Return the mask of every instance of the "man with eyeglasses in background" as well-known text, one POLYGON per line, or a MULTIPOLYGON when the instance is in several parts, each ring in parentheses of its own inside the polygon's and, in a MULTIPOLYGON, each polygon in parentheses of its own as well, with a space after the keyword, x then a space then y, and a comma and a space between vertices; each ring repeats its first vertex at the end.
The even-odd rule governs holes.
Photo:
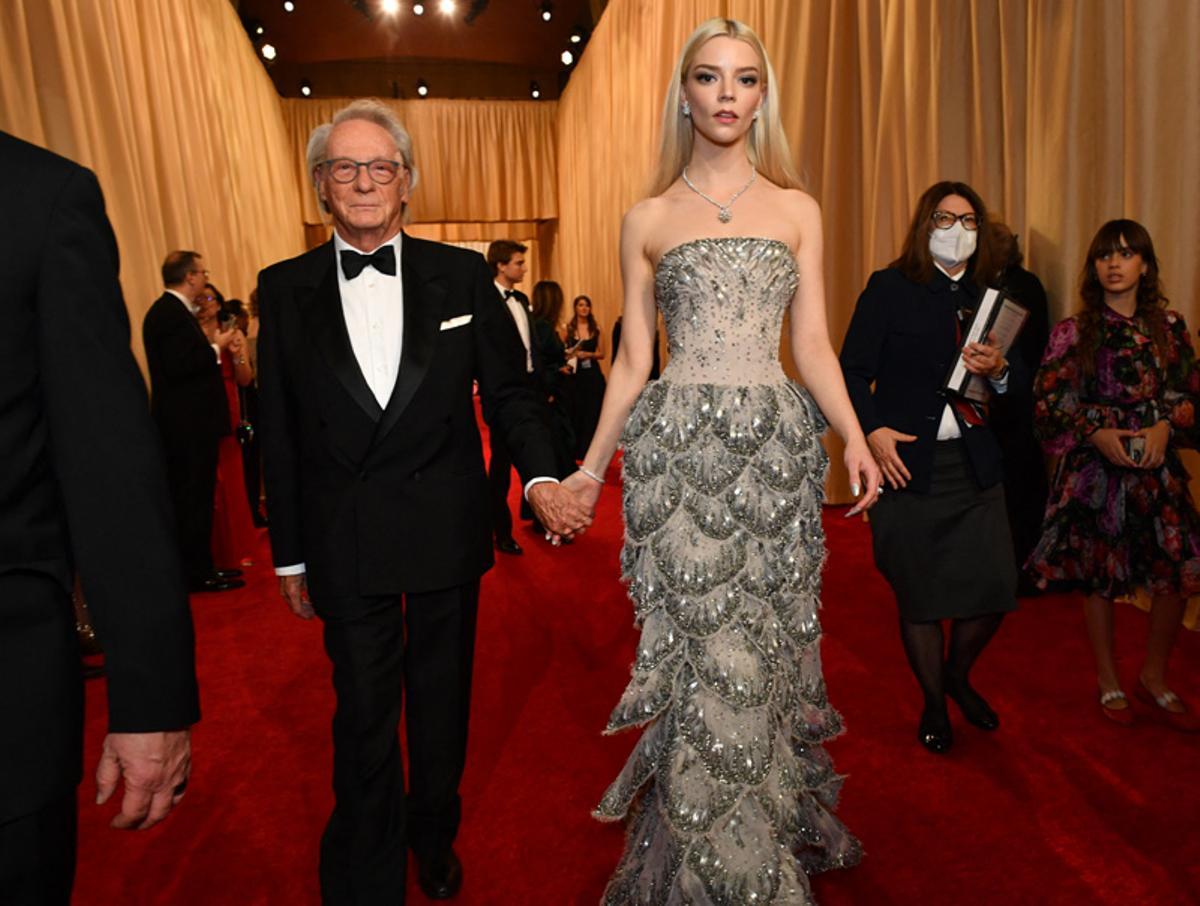
POLYGON ((211 343, 196 318, 196 298, 205 291, 208 275, 202 256, 196 251, 179 250, 168 253, 161 267, 165 291, 147 312, 143 324, 143 338, 151 384, 151 411, 163 441, 180 551, 190 592, 224 591, 244 586, 239 570, 215 570, 211 542, 219 438, 231 432, 229 411, 220 369, 220 357, 237 335, 237 330, 217 330, 211 343))
POLYGON ((527 498, 548 530, 564 537, 583 531, 592 513, 555 480, 556 460, 544 404, 526 374, 518 328, 501 304, 484 258, 472 251, 416 238, 401 231, 416 175, 410 136, 390 109, 377 101, 356 101, 314 130, 306 152, 321 207, 333 217, 332 241, 259 273, 260 422, 272 550, 282 596, 297 617, 321 617, 337 702, 333 725, 335 807, 320 843, 320 884, 324 904, 403 903, 408 848, 417 856, 419 886, 429 899, 453 898, 462 884, 462 866, 452 847, 462 815, 458 789, 465 762, 479 579, 494 562, 488 489, 472 390, 477 380, 490 429, 502 433, 525 483, 527 498), (406 795, 398 736, 402 701, 406 712, 409 787, 406 795))

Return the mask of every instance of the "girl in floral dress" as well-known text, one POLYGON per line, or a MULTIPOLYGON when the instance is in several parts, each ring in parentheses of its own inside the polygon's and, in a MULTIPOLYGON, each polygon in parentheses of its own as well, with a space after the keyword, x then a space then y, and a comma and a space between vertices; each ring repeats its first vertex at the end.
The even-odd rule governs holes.
POLYGON ((1200 379, 1183 316, 1167 309, 1151 239, 1145 228, 1132 220, 1113 220, 1100 228, 1089 249, 1082 278, 1082 311, 1054 327, 1035 384, 1035 428, 1047 453, 1059 458, 1040 539, 1026 566, 1039 586, 1054 582, 1085 590, 1086 624, 1097 667, 1102 714, 1120 724, 1132 724, 1134 716, 1120 684, 1113 647, 1113 599, 1145 587, 1152 597, 1147 652, 1134 693, 1150 705, 1155 716, 1179 730, 1198 732, 1200 720, 1167 686, 1165 672, 1187 596, 1200 591, 1200 522, 1188 491, 1188 475, 1176 453, 1179 446, 1195 446, 1195 408, 1200 379))

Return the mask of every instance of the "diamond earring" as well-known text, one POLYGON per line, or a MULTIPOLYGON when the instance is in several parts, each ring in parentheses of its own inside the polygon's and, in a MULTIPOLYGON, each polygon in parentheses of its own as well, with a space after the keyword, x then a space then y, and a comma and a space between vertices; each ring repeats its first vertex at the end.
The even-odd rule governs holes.
POLYGON ((691 110, 689 102, 685 99, 684 99, 681 110, 683 117, 691 117, 691 110))

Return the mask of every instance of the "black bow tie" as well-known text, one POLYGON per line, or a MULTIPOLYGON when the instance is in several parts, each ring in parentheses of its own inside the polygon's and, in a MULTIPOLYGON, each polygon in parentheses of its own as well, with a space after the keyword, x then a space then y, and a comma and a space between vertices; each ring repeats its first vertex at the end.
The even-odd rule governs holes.
POLYGON ((367 265, 372 265, 379 273, 395 276, 396 272, 396 261, 394 245, 389 244, 381 247, 369 255, 361 254, 352 250, 340 250, 340 259, 342 270, 347 280, 352 280, 361 274, 367 265))
POLYGON ((511 298, 515 296, 516 291, 512 289, 505 289, 504 292, 504 298, 506 301, 511 298))

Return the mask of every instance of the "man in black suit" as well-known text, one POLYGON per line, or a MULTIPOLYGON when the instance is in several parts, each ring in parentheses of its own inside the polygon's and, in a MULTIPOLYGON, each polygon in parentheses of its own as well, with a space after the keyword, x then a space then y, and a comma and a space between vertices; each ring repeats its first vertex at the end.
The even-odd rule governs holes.
POLYGON ((107 801, 122 773, 127 781, 117 827, 147 827, 162 819, 182 795, 190 764, 190 725, 199 718, 190 613, 175 547, 160 444, 147 410, 144 385, 129 349, 129 324, 118 281, 118 252, 98 184, 90 170, 0 132, 0 194, 10 215, 0 222, 0 398, 0 639, 0 722, 6 743, 0 746, 0 900, 7 905, 69 903, 74 873, 77 786, 81 778, 83 694, 70 593, 77 568, 107 658, 109 726, 97 775, 100 798, 107 801))
MULTIPOLYGON (((504 239, 491 242, 487 251, 487 262, 494 275, 494 286, 503 306, 517 328, 523 347, 523 355, 518 355, 519 366, 532 375, 534 369, 531 339, 533 331, 530 318, 528 297, 516 287, 524 278, 527 268, 525 256, 527 246, 512 240, 504 239)), ((520 555, 524 552, 513 536, 513 521, 508 501, 513 463, 511 454, 500 432, 491 432, 489 436, 490 453, 488 475, 494 536, 496 548, 504 554, 520 555)))
POLYGON ((151 411, 162 437, 176 521, 177 537, 189 587, 193 591, 221 591, 243 586, 238 569, 215 571, 211 551, 212 526, 219 440, 231 430, 229 409, 220 369, 220 356, 238 333, 234 330, 218 331, 211 344, 195 317, 195 298, 205 289, 208 273, 199 252, 181 250, 168 253, 161 268, 165 291, 147 312, 143 325, 143 338, 151 384, 151 411))
POLYGON ((333 240, 307 253, 269 267, 258 276, 260 413, 271 542, 283 598, 300 618, 321 617, 338 702, 333 724, 335 807, 322 838, 320 886, 326 904, 402 903, 407 847, 417 855, 420 887, 432 898, 449 898, 459 891, 463 869, 452 849, 460 818, 458 785, 464 767, 479 579, 493 561, 486 478, 471 392, 477 379, 488 424, 504 435, 527 485, 527 496, 547 526, 567 536, 590 523, 590 513, 552 478, 556 464, 542 405, 519 361, 520 336, 498 302, 484 258, 474 253, 403 234, 403 213, 416 178, 410 138, 387 106, 359 100, 313 132, 307 156, 317 191, 335 226, 333 240), (409 790, 407 798, 397 735, 402 700, 406 708, 409 790))

